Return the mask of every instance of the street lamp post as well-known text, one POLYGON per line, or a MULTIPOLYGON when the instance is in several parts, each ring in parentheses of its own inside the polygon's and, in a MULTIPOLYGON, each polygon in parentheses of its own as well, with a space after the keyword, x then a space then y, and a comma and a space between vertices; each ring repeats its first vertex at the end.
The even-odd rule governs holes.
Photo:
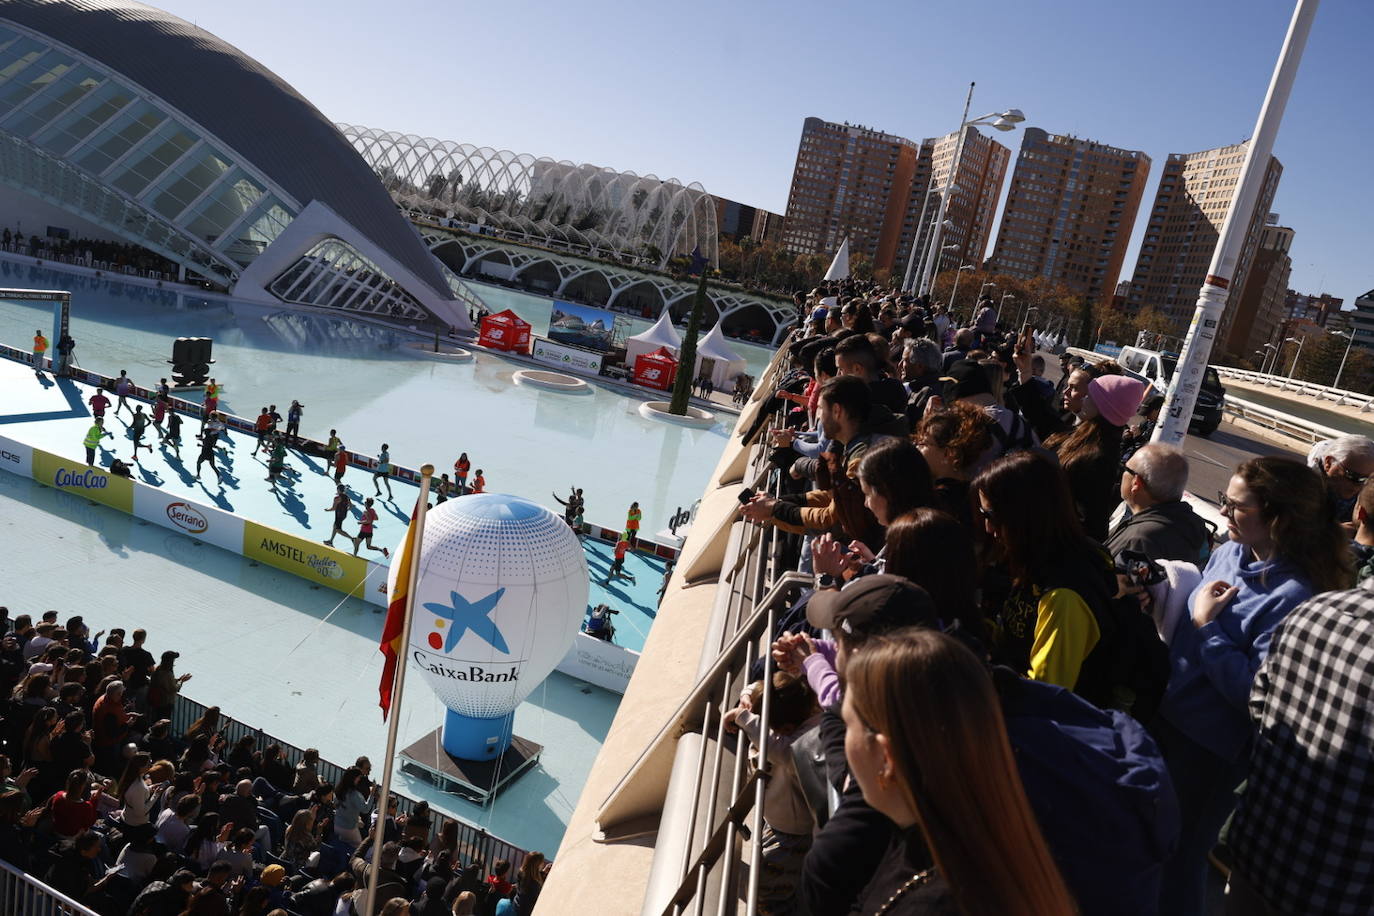
POLYGON ((1298 346, 1293 359, 1287 378, 1292 380, 1301 351, 1306 338, 1304 337, 1300 338, 1295 338, 1291 337, 1286 339, 1285 343, 1297 342, 1298 346))
POLYGON ((955 302, 955 297, 960 278, 963 271, 975 269, 973 265, 965 265, 958 267, 953 285, 948 306, 948 310, 952 315, 955 302))
POLYGON ((1340 337, 1344 337, 1348 338, 1348 343, 1334 381, 1333 380, 1332 388, 1339 388, 1339 382, 1355 336, 1353 330, 1343 332, 1339 331, 1328 332, 1340 337))
MULTIPOLYGON (((972 119, 968 118, 975 83, 970 84, 954 151, 942 193, 935 226, 929 244, 929 251, 940 252, 941 234, 959 166, 967 128, 977 126, 988 126, 999 131, 1012 131, 1015 126, 1025 120, 1024 114, 1018 109, 1009 109, 1005 111, 992 113, 972 119)), ((919 294, 923 295, 928 293, 933 281, 934 257, 928 260, 919 285, 919 294)), ((933 179, 934 171, 932 159, 931 175, 933 179)))
POLYGON ((1023 332, 1028 324, 1029 326, 1031 314, 1039 311, 1038 307, 1030 306, 1024 312, 1023 320, 1019 323, 1021 331, 1023 332))
POLYGON ((1271 369, 1271 364, 1277 356, 1278 350, 1281 348, 1272 343, 1265 343, 1263 346, 1263 351, 1256 352, 1271 351, 1264 353, 1264 358, 1261 365, 1261 375, 1267 375, 1271 369))
POLYGON ((1000 323, 1003 308, 1007 299, 1015 296, 1012 292, 1007 292, 1001 297, 996 315, 996 322, 1000 323))
POLYGON ((1273 146, 1320 0, 1297 0, 1286 38, 1249 141, 1233 197, 1198 298, 1195 311, 1152 441, 1178 445, 1186 435, 1247 233, 1263 185, 1273 146))

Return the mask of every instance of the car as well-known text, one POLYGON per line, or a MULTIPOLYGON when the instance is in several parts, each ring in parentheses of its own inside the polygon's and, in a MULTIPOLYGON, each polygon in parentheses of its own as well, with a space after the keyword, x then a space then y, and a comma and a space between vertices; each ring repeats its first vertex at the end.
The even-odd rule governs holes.
MULTIPOLYGON (((1158 351, 1129 346, 1122 348, 1116 360, 1127 373, 1148 383, 1158 394, 1166 393, 1179 359, 1179 354, 1171 351, 1158 351)), ((1224 413, 1226 391, 1214 367, 1207 366, 1190 423, 1190 431, 1207 438, 1218 428, 1224 413)))

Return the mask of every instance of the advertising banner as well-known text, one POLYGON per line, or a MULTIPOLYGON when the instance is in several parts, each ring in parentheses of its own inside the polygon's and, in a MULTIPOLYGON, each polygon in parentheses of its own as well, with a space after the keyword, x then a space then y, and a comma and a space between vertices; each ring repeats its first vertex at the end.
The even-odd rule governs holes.
POLYGON ((601 351, 610 350, 616 314, 608 310, 556 300, 552 309, 548 335, 552 340, 578 347, 601 351))
POLYGON ((572 646, 557 667, 558 671, 591 684, 624 695, 641 653, 612 644, 579 631, 572 646))
POLYGON ((599 376, 604 355, 575 347, 565 346, 536 336, 532 353, 533 359, 553 365, 563 370, 599 376))
POLYGON ((32 450, 30 446, 0 435, 0 470, 5 471, 26 477, 32 476, 32 450))
POLYGON ((306 539, 289 534, 249 520, 244 520, 242 555, 336 590, 364 597, 363 583, 368 572, 368 561, 306 539))
POLYGON ((139 518, 239 554, 244 548, 244 519, 214 507, 149 486, 135 485, 133 514, 139 518))
POLYGON ((105 470, 86 466, 83 462, 63 458, 39 449, 32 449, 32 477, 40 483, 68 492, 80 495, 130 514, 133 510, 133 482, 129 479, 111 475, 105 470))

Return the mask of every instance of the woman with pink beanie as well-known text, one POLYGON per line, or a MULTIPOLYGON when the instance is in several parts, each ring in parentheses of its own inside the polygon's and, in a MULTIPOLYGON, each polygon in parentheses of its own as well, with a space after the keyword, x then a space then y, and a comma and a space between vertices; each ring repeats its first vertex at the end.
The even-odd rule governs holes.
POLYGON ((1108 374, 1091 379, 1077 413, 1078 422, 1072 429, 1052 436, 1045 441, 1045 446, 1056 452, 1067 475, 1087 533, 1099 541, 1105 540, 1110 516, 1120 499, 1121 445, 1123 429, 1137 410, 1149 387, 1146 383, 1126 375, 1108 374))

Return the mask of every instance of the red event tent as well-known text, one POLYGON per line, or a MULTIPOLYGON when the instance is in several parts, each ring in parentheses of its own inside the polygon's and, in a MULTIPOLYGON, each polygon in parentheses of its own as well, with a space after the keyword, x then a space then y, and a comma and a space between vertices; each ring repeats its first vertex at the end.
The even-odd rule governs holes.
POLYGON ((531 325, 522 319, 511 310, 507 309, 501 312, 484 316, 480 323, 479 343, 489 348, 524 353, 529 353, 531 325))
POLYGON ((636 357, 633 372, 633 381, 637 384, 661 390, 668 390, 672 385, 678 364, 669 351, 663 346, 652 352, 642 354, 636 357))

